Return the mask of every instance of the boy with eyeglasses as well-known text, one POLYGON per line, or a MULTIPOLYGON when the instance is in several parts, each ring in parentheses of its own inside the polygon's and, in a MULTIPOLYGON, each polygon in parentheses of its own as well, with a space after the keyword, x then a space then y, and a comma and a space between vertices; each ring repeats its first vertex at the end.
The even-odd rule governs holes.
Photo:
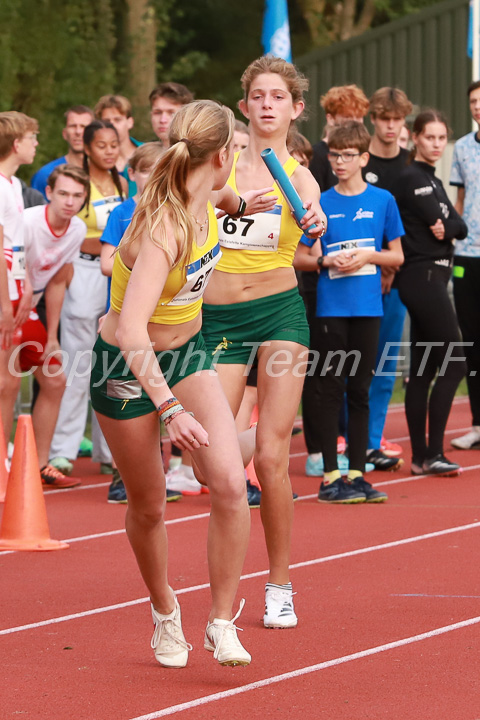
POLYGON ((325 470, 318 498, 320 502, 341 503, 385 502, 387 495, 374 489, 363 477, 368 440, 369 388, 375 366, 380 320, 383 313, 380 266, 395 267, 403 262, 400 236, 404 233, 396 202, 390 193, 370 185, 363 180, 362 169, 368 164, 370 137, 363 124, 351 121, 333 129, 329 137, 329 158, 339 183, 322 195, 322 206, 328 218, 328 230, 321 240, 321 256, 307 236, 302 237, 297 254, 297 267, 306 270, 319 269, 316 318, 312 340, 312 348, 316 355, 322 413, 318 419, 325 470), (344 482, 337 464, 337 441, 339 416, 345 390, 347 395, 349 451, 349 471, 344 482))
POLYGON ((15 174, 21 165, 32 163, 36 154, 38 126, 37 120, 17 111, 0 112, 0 388, 0 408, 6 441, 8 442, 13 422, 14 405, 20 384, 20 373, 12 374, 9 370, 12 355, 18 342, 22 326, 28 319, 32 305, 32 289, 27 277, 25 267, 24 226, 24 207, 21 185, 15 174))
MULTIPOLYGON (((338 181, 328 160, 328 137, 334 128, 348 121, 362 122, 369 109, 369 101, 362 89, 354 84, 331 87, 320 99, 320 105, 325 113, 326 123, 321 141, 313 145, 309 168, 323 193, 335 185, 338 181)), ((306 375, 302 396, 302 413, 304 436, 308 453, 305 468, 307 476, 322 476, 324 469, 322 451, 318 430, 318 416, 322 412, 318 397, 318 377, 306 375)), ((306 306, 307 318, 312 334, 317 302, 316 293, 318 276, 316 272, 301 272, 301 292, 306 306)), ((348 468, 348 460, 345 456, 345 437, 339 437, 338 460, 343 468, 348 468)), ((345 421, 341 426, 341 436, 345 435, 345 421)))

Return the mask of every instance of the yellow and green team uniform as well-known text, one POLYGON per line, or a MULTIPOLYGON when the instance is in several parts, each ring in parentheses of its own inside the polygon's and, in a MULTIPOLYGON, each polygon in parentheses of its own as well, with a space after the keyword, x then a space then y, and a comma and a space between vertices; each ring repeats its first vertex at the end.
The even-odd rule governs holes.
MULTIPOLYGON (((210 275, 221 256, 215 211, 209 202, 208 207, 209 230, 205 243, 200 247, 194 242, 189 259, 185 267, 175 266, 170 272, 149 323, 168 325, 178 325, 195 319, 201 311, 203 294, 210 275)), ((100 334, 95 345, 91 381, 91 395, 93 408, 100 413, 118 419, 127 419, 147 414, 155 410, 154 405, 124 360, 119 348, 104 341, 100 334)), ((200 332, 183 345, 177 348, 155 352, 163 375, 170 388, 184 378, 198 371, 212 368, 212 357, 207 353, 203 338, 200 332)), ((116 252, 112 274, 111 295, 111 309, 120 314, 131 271, 116 252)))
MULTIPOLYGON (((231 364, 252 364, 257 349, 260 344, 275 340, 292 341, 309 347, 309 330, 303 302, 296 287, 288 291, 244 302, 226 305, 203 304, 202 330, 209 352, 214 355, 216 362, 231 364)), ((215 269, 227 273, 259 273, 284 267, 291 267, 297 246, 302 233, 292 216, 290 209, 278 187, 275 183, 272 192, 279 198, 273 210, 243 217, 236 220, 227 215, 218 220, 219 243, 222 249, 222 257, 215 269)), ((238 194, 235 178, 236 165, 238 158, 237 152, 227 184, 238 194)), ((290 157, 283 166, 289 178, 298 165, 298 161, 290 157)))

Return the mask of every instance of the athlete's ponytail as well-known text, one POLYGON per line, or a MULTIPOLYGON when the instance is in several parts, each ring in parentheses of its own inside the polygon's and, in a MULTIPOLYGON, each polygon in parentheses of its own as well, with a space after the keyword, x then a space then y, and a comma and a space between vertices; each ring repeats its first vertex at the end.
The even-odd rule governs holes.
POLYGON ((151 174, 135 211, 133 219, 123 241, 122 246, 131 243, 146 231, 151 240, 168 253, 168 240, 165 224, 162 220, 167 212, 180 251, 176 257, 169 256, 173 265, 184 266, 189 258, 196 233, 193 216, 187 208, 191 198, 187 188, 187 180, 191 171, 207 162, 213 154, 228 146, 233 137, 234 127, 234 114, 230 109, 211 100, 200 100, 185 105, 175 114, 170 128, 169 137, 171 147, 160 157, 151 174))

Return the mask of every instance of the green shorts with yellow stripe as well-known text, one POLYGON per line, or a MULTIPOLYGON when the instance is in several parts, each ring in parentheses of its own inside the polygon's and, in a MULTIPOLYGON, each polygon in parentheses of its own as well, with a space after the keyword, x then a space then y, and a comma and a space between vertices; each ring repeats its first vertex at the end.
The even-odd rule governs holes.
POLYGON ((285 292, 236 304, 220 305, 203 304, 202 332, 209 353, 216 363, 252 365, 258 346, 275 340, 295 342, 309 348, 310 336, 303 301, 296 287, 285 292))
MULTIPOLYGON (((106 342, 99 334, 93 352, 90 385, 92 408, 99 413, 114 419, 129 419, 142 416, 156 411, 155 406, 125 361, 119 348, 106 342)), ((183 379, 198 372, 212 369, 212 358, 207 350, 202 334, 199 332, 183 345, 177 348, 155 353, 162 373, 158 378, 159 385, 166 381, 170 389, 183 379)))

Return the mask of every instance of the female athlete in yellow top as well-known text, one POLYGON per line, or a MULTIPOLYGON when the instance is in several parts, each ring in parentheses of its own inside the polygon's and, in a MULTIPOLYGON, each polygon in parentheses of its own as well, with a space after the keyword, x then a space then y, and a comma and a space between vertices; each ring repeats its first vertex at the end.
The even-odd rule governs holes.
MULTIPOLYGON (((165 525, 165 483, 160 446, 159 416, 165 423, 170 439, 181 448, 191 451, 196 468, 206 480, 210 492, 211 510, 208 539, 208 557, 212 604, 203 644, 222 665, 247 665, 251 657, 238 641, 232 611, 248 541, 250 520, 246 498, 243 464, 233 418, 200 332, 202 295, 207 281, 220 255, 214 206, 235 214, 240 200, 226 184, 233 158, 234 113, 212 101, 197 101, 180 108, 170 128, 170 147, 157 162, 137 207, 131 225, 118 249, 113 268, 111 305, 97 340, 91 382, 92 404, 123 479, 129 500, 125 528, 150 595, 155 631, 151 642, 158 662, 169 667, 185 667, 191 646, 185 641, 181 625, 180 607, 167 579, 167 539, 165 525)), ((254 212, 262 206, 265 189, 247 194, 247 207, 254 212)))
POLYGON ((307 88, 307 81, 291 63, 267 55, 252 63, 241 78, 244 96, 239 105, 241 111, 249 119, 250 137, 248 147, 235 156, 235 164, 227 183, 241 195, 248 189, 264 187, 273 181, 261 158, 261 150, 272 147, 304 203, 306 213, 299 229, 275 184, 273 193, 278 196, 275 207, 252 217, 247 213, 239 219, 226 216, 219 219, 219 236, 222 253, 206 292, 203 310, 203 333, 209 349, 215 355, 217 371, 235 416, 239 408, 246 383, 246 370, 258 356, 258 399, 259 417, 256 436, 255 467, 262 489, 261 512, 270 564, 270 574, 266 589, 266 606, 264 621, 265 627, 293 627, 297 624, 289 575, 290 540, 293 515, 292 492, 288 474, 289 446, 292 426, 299 406, 308 353, 309 331, 292 263, 297 243, 304 229, 315 223, 313 235, 318 237, 327 226, 319 202, 319 187, 310 172, 289 155, 286 143, 288 130, 304 109, 303 93, 307 88))

